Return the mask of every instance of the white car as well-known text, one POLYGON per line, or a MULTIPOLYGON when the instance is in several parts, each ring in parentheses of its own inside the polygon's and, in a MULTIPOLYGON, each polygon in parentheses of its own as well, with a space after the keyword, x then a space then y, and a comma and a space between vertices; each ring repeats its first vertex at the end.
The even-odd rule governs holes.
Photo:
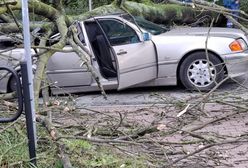
MULTIPOLYGON (((158 86, 177 85, 180 81, 187 89, 204 91, 212 88, 226 76, 235 77, 246 74, 248 67, 248 52, 247 48, 248 40, 244 32, 238 29, 224 28, 184 28, 184 27, 168 30, 157 25, 140 18, 133 19, 131 16, 124 14, 112 15, 95 17, 84 21, 75 23, 78 30, 78 36, 84 46, 92 53, 91 62, 96 71, 100 75, 100 80, 105 90, 114 89, 118 90, 132 87, 151 86, 158 86)), ((99 90, 95 81, 85 66, 81 66, 82 62, 78 56, 73 52, 56 52, 50 59, 47 66, 47 73, 49 81, 52 82, 51 89, 54 94, 69 92, 83 92, 99 90)), ((65 50, 72 49, 69 47, 65 47, 65 50)))

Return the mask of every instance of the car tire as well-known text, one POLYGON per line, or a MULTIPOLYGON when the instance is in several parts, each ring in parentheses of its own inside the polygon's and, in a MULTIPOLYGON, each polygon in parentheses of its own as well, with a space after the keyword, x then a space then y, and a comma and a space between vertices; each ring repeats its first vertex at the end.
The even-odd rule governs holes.
MULTIPOLYGON (((16 91, 16 87, 17 89, 16 85, 16 81, 13 75, 11 75, 8 81, 7 88, 7 93, 10 93, 16 91)), ((21 74, 19 70, 17 73, 21 80, 21 74)))
POLYGON ((191 90, 206 91, 210 90, 218 84, 224 77, 224 67, 220 59, 215 55, 211 53, 208 53, 209 61, 208 63, 207 58, 205 52, 197 52, 189 55, 182 63, 179 70, 179 75, 181 83, 188 89, 191 90))
MULTIPOLYGON (((7 88, 7 93, 10 93, 16 91, 16 82, 15 78, 11 75, 8 81, 7 88)), ((21 82, 22 80, 21 73, 19 70, 17 73, 20 79, 21 82)), ((48 88, 49 96, 51 96, 52 95, 50 87, 48 88)), ((39 96, 40 97, 42 97, 42 92, 40 89, 39 96)))

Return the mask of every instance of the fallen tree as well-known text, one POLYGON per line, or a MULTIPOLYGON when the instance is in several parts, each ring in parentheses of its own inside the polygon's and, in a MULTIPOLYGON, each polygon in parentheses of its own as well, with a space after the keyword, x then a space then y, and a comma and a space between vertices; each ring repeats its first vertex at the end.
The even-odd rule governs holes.
MULTIPOLYGON (((238 109, 238 110, 219 117, 214 116, 206 122, 204 113, 196 108, 192 108, 186 111, 193 112, 199 116, 203 115, 201 124, 197 127, 189 128, 191 123, 197 121, 197 116, 193 114, 187 113, 182 114, 183 119, 177 118, 172 113, 177 107, 170 109, 167 103, 165 107, 161 108, 161 114, 157 114, 151 111, 148 112, 154 113, 155 119, 145 126, 141 120, 139 123, 131 117, 127 118, 125 112, 115 112, 110 115, 107 113, 103 113, 96 110, 91 110, 83 109, 91 112, 91 119, 87 120, 87 116, 83 116, 84 121, 76 122, 74 126, 70 123, 62 123, 63 116, 57 121, 57 127, 53 126, 51 115, 47 118, 41 117, 37 117, 41 123, 45 125, 60 152, 60 156, 64 166, 72 167, 64 146, 65 140, 77 139, 87 141, 97 144, 111 145, 117 149, 132 156, 138 157, 140 155, 135 151, 129 151, 129 146, 146 153, 151 158, 147 161, 147 165, 157 166, 170 167, 176 165, 183 160, 187 160, 201 152, 213 147, 228 144, 235 144, 246 143, 246 133, 230 140, 230 137, 209 134, 208 138, 204 132, 196 132, 212 124, 229 119, 234 116, 239 116, 247 111, 246 107, 239 107, 232 104, 226 104, 238 109), (190 144, 195 144, 199 146, 196 150, 190 153, 180 149, 171 152, 170 148, 183 147, 190 144), (164 136, 172 136, 177 133, 182 138, 178 141, 169 141, 158 139, 164 136), (73 127, 80 128, 77 130, 71 130, 66 133, 61 134, 64 130, 73 127), (174 125, 171 125, 166 118, 167 113, 171 112, 169 118, 174 125), (167 157, 177 154, 181 155, 176 159, 167 157), (190 137, 190 141, 184 141, 185 134, 190 137), (128 146, 126 150, 123 145, 128 146), (155 140, 156 133, 158 135, 155 140), (168 108, 168 111, 163 110, 168 108), (95 123, 102 123, 98 125, 95 123)), ((245 31, 247 30, 232 17, 231 11, 217 5, 203 1, 197 0, 185 5, 177 1, 170 0, 162 4, 154 4, 150 2, 145 3, 141 3, 125 1, 116 1, 109 5, 103 6, 92 11, 76 16, 71 16, 66 14, 61 1, 54 1, 54 6, 35 0, 31 0, 29 4, 34 14, 40 15, 44 18, 48 19, 49 23, 47 21, 40 25, 42 32, 39 45, 34 47, 41 49, 36 53, 39 57, 37 70, 35 76, 35 91, 36 99, 38 98, 42 80, 44 79, 46 64, 48 60, 54 53, 63 49, 68 41, 73 49, 87 65, 90 71, 92 65, 88 64, 90 55, 87 50, 81 45, 75 34, 72 24, 75 20, 84 20, 93 16, 126 11, 134 15, 140 15, 148 19, 165 24, 185 22, 190 23, 197 21, 197 13, 203 10, 209 13, 209 10, 213 11, 213 16, 219 17, 216 13, 221 13, 230 19, 233 19, 234 23, 245 31), (51 46, 45 46, 49 37, 59 31, 61 37, 60 40, 51 46), (176 5, 168 4, 168 2, 178 4, 176 5), (190 17, 188 12, 186 11, 190 11, 190 17)), ((0 8, 0 13, 5 22, 14 22, 16 23, 6 24, 0 27, 1 31, 7 34, 21 31, 21 26, 12 11, 20 10, 20 2, 16 1, 10 1, 6 3, 4 2, 5 6, 0 8)), ((55 106, 46 108, 47 113, 58 112, 63 111, 77 121, 79 116, 85 114, 79 113, 75 113, 71 114, 67 112, 74 108, 67 107, 63 108, 55 106)), ((199 100, 195 100, 195 107, 199 106, 199 104, 206 104, 207 99, 211 96, 213 92, 211 92, 199 100)), ((147 108, 139 111, 133 111, 133 114, 142 113, 142 117, 146 115, 147 108)), ((245 19, 246 13, 239 11, 242 15, 240 19, 245 19)), ((91 70, 93 76, 97 81, 97 75, 91 70)), ((38 25, 31 25, 35 28, 38 25)), ((216 102, 222 104, 224 102, 216 102)), ((225 99, 221 97, 218 99, 225 99)))
MULTIPOLYGON (((97 15, 102 15, 112 13, 116 13, 123 12, 123 9, 129 11, 132 13, 135 13, 131 11, 140 11, 137 14, 143 13, 144 16, 152 13, 146 12, 149 11, 155 12, 156 8, 151 5, 146 5, 133 2, 124 2, 114 1, 111 5, 102 6, 90 12, 87 12, 77 16, 70 16, 65 13, 65 9, 61 1, 55 1, 51 4, 47 4, 43 2, 36 0, 30 0, 29 3, 29 7, 33 15, 37 15, 41 18, 47 20, 41 24, 37 25, 32 25, 32 29, 38 26, 42 29, 42 34, 40 34, 40 42, 38 46, 35 46, 35 48, 40 48, 39 52, 37 53, 38 57, 37 67, 34 79, 34 89, 36 104, 36 110, 38 110, 37 105, 39 95, 41 86, 41 83, 44 78, 45 73, 46 65, 50 57, 57 51, 62 50, 68 40, 73 48, 87 65, 88 69, 92 72, 93 77, 98 80, 96 75, 93 71, 93 69, 89 63, 88 65, 89 52, 85 48, 81 48, 80 51, 74 46, 79 43, 75 39, 74 32, 69 28, 75 20, 84 20, 90 17, 97 15), (57 32, 60 34, 60 38, 58 42, 49 47, 46 47, 46 44, 49 39, 49 37, 57 32)), ((0 8, 0 15, 3 20, 9 23, 3 23, 0 28, 0 32, 7 34, 17 33, 21 33, 22 27, 15 15, 14 12, 21 10, 21 1, 14 0, 12 1, 1 1, 2 4, 0 8)), ((162 19, 164 15, 170 15, 163 11, 171 11, 172 7, 176 8, 176 5, 164 5, 165 7, 158 14, 162 19)), ((174 13, 173 17, 177 20, 184 15, 174 13)), ((171 20, 171 16, 164 19, 167 20, 171 20)), ((100 83, 98 82, 99 87, 102 88, 100 83)), ((184 11, 184 7, 182 7, 182 12, 184 11)), ((102 93, 104 94, 103 88, 102 93)))
MULTIPOLYGON (((38 56, 37 68, 34 79, 34 87, 35 99, 37 103, 39 95, 42 81, 45 77, 45 73, 46 65, 50 57, 57 51, 61 51, 69 40, 72 47, 87 65, 88 68, 96 80, 98 79, 91 66, 87 61, 89 57, 88 52, 85 48, 81 48, 80 51, 76 49, 75 45, 79 43, 74 37, 75 32, 70 29, 69 28, 75 20, 84 20, 96 15, 103 15, 111 13, 129 12, 134 15, 138 15, 158 23, 169 25, 196 22, 196 25, 201 23, 201 19, 205 20, 207 16, 208 23, 213 17, 219 17, 215 13, 220 13, 233 20, 233 22, 245 31, 247 31, 245 27, 240 24, 234 19, 232 17, 231 11, 217 5, 203 1, 196 0, 191 3, 183 4, 178 1, 170 0, 157 4, 150 1, 146 1, 142 3, 136 3, 138 2, 117 0, 108 5, 102 6, 91 11, 75 16, 67 15, 62 1, 53 1, 52 4, 47 4, 41 1, 35 0, 29 0, 29 7, 32 14, 39 16, 42 20, 46 20, 37 25, 32 25, 32 29, 38 26, 42 29, 42 34, 40 34, 40 44, 34 48, 41 48, 37 54, 38 56), (45 46, 50 36, 58 32, 60 34, 60 38, 58 42, 49 47, 45 46), (170 3, 177 3, 173 4, 170 3)), ((10 1, 1 1, 0 14, 1 18, 6 22, 11 22, 9 23, 1 24, 0 32, 9 34, 12 33, 21 32, 21 25, 14 13, 14 11, 21 11, 21 3, 17 0, 12 0, 10 1)), ((99 87, 102 88, 100 82, 98 82, 99 87)), ((246 16, 244 12, 240 13, 246 16)), ((101 88, 103 94, 105 92, 101 88)))

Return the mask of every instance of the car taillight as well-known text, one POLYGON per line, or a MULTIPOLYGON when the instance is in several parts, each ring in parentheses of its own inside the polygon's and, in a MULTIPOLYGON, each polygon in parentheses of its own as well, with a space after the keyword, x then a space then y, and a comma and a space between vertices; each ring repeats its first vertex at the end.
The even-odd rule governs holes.
POLYGON ((234 41, 229 45, 229 48, 232 49, 230 50, 234 52, 243 51, 247 49, 247 45, 243 39, 238 39, 234 41))

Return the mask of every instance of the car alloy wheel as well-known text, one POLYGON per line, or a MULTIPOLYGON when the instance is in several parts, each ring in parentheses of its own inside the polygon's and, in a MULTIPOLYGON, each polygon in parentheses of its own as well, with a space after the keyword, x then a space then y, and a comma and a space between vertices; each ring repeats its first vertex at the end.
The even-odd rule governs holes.
POLYGON ((189 67, 187 71, 187 77, 188 77, 190 82, 197 87, 206 87, 210 85, 210 84, 214 82, 216 75, 216 69, 213 64, 212 62, 207 63, 209 62, 205 59, 201 59, 194 61, 189 67))
POLYGON ((211 89, 224 78, 224 67, 221 60, 215 55, 211 53, 208 53, 209 61, 206 57, 206 56, 205 52, 201 51, 203 52, 196 52, 189 55, 185 58, 179 68, 179 78, 181 82, 187 89, 192 90, 206 91, 211 89))

